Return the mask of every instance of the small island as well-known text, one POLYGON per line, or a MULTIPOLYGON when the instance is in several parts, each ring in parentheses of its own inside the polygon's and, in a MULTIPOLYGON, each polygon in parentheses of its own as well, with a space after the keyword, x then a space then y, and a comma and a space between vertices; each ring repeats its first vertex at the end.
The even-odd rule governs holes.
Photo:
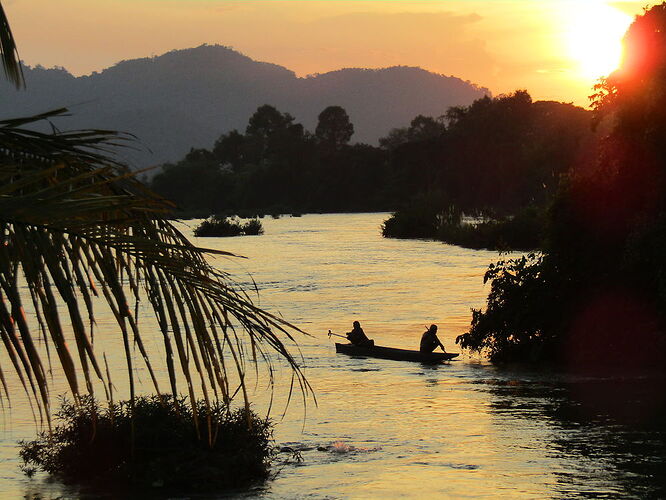
POLYGON ((227 237, 247 235, 261 235, 264 231, 262 223, 256 218, 252 219, 245 223, 241 222, 238 218, 213 215, 199 224, 194 230, 194 235, 198 237, 227 237))

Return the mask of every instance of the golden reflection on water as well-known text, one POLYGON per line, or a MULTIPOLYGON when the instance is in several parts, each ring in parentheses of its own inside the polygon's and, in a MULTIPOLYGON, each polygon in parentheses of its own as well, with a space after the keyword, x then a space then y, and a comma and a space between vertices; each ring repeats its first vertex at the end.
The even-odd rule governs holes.
MULTIPOLYGON (((301 451, 304 463, 294 463, 285 452, 278 454, 276 479, 259 489, 231 496, 288 498, 538 498, 618 494, 649 491, 624 480, 631 475, 614 461, 606 440, 624 436, 627 432, 596 425, 594 435, 585 419, 573 426, 557 407, 570 401, 560 382, 547 375, 501 372, 478 358, 464 355, 459 360, 439 366, 349 357, 336 353, 326 331, 344 333, 356 319, 377 344, 416 349, 423 329, 432 322, 438 324, 440 337, 450 351, 457 351, 453 339, 468 328, 471 307, 482 307, 488 290, 481 283, 488 264, 499 258, 492 252, 467 250, 434 242, 382 239, 378 227, 387 214, 349 214, 341 215, 310 215, 299 218, 263 219, 266 235, 253 237, 199 239, 196 243, 246 256, 248 260, 218 258, 214 263, 235 276, 250 292, 256 281, 259 305, 279 313, 313 335, 298 339, 306 373, 315 390, 318 406, 308 399, 307 412, 297 396, 283 419, 290 371, 279 363, 273 413, 276 423, 275 442, 301 451), (590 435, 595 436, 585 456, 580 445, 590 435)), ((56 497, 61 490, 25 480, 16 469, 15 441, 34 433, 33 421, 19 392, 2 439, 0 496, 10 498, 36 491, 44 498, 56 497)), ((127 396, 122 345, 111 316, 99 315, 95 349, 106 351, 115 376, 116 398, 127 396)), ((164 355, 159 331, 151 325, 148 309, 143 312, 144 339, 159 360, 164 355)), ((266 411, 269 398, 265 378, 252 383, 251 397, 257 411, 266 411)), ((136 370, 143 391, 151 392, 148 374, 137 358, 136 370)), ((62 378, 55 374, 56 393, 64 389, 62 378)), ((662 451, 659 438, 652 459, 662 451)), ((189 222, 184 226, 186 234, 196 224, 189 222)))

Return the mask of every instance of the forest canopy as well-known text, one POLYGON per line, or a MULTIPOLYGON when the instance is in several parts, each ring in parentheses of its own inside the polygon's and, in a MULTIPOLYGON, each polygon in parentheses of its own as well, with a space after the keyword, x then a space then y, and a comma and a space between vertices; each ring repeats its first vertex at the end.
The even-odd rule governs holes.
POLYGON ((201 216, 246 210, 257 213, 283 211, 311 212, 392 211, 410 203, 413 198, 425 195, 436 198, 439 205, 452 204, 467 212, 486 212, 496 214, 512 214, 528 205, 544 205, 556 191, 560 176, 575 164, 593 136, 590 126, 590 112, 570 104, 547 101, 533 102, 527 91, 519 90, 512 94, 478 99, 469 106, 449 108, 441 117, 416 116, 407 127, 390 131, 376 146, 351 142, 355 128, 343 107, 332 105, 321 111, 315 133, 309 132, 289 114, 269 105, 260 106, 250 118, 244 132, 233 130, 220 136, 211 149, 193 149, 178 163, 165 165, 152 182, 153 189, 177 203, 183 212, 201 216))

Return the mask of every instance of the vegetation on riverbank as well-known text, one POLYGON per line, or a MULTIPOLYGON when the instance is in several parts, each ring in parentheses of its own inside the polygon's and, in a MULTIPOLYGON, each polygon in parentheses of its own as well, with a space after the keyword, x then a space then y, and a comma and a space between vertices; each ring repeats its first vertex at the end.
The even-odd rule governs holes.
POLYGON ((559 364, 578 368, 610 367, 625 372, 632 368, 663 368, 666 364, 666 268, 663 257, 666 252, 666 58, 666 2, 647 10, 630 26, 625 39, 627 57, 620 68, 597 86, 593 102, 597 122, 610 130, 596 151, 595 161, 573 171, 556 196, 548 212, 543 255, 503 262, 490 268, 485 278, 492 282, 486 310, 474 311, 471 330, 457 339, 461 346, 476 350, 488 350, 493 361, 530 360, 539 361, 549 359, 559 364))
POLYGON ((194 229, 194 235, 198 237, 226 237, 246 235, 258 235, 263 234, 264 230, 261 221, 257 218, 252 219, 244 223, 235 218, 215 215, 203 221, 194 229))
POLYGON ((450 244, 476 249, 486 249, 503 251, 516 250, 534 250, 541 246, 544 218, 543 210, 533 207, 527 207, 511 218, 507 216, 496 219, 464 220, 461 211, 452 205, 441 208, 440 198, 419 197, 403 208, 392 214, 382 225, 382 233, 384 237, 399 238, 418 238, 438 240, 450 244))
POLYGON ((182 212, 217 213, 235 213, 248 210, 257 213, 287 213, 392 211, 413 199, 438 193, 440 204, 447 202, 468 213, 492 213, 497 217, 513 215, 530 206, 543 207, 557 189, 559 177, 575 163, 593 136, 589 126, 590 113, 573 105, 547 101, 534 102, 525 90, 513 94, 479 99, 469 106, 452 108, 439 118, 416 116, 407 127, 391 130, 378 147, 365 144, 350 144, 354 128, 344 109, 331 105, 321 113, 315 133, 309 132, 290 115, 268 105, 261 106, 250 118, 244 133, 235 130, 222 135, 211 150, 197 148, 176 164, 163 165, 163 171, 153 178, 151 186, 155 191, 176 202, 182 212))
POLYGON ((198 400, 194 407, 182 399, 175 402, 169 397, 137 397, 134 402, 122 401, 103 406, 86 396, 79 406, 65 400, 55 416, 59 422, 52 432, 41 432, 36 440, 20 443, 24 471, 31 476, 38 469, 66 483, 82 485, 101 492, 124 493, 155 490, 173 492, 221 491, 242 486, 267 477, 270 459, 273 453, 271 422, 243 409, 232 410, 226 405, 198 400))
POLYGON ((435 239, 451 244, 474 249, 484 249, 502 251, 523 251, 534 250, 540 247, 542 241, 543 221, 543 215, 542 211, 533 207, 528 207, 512 217, 503 217, 499 219, 489 219, 474 223, 442 225, 438 231, 435 239))

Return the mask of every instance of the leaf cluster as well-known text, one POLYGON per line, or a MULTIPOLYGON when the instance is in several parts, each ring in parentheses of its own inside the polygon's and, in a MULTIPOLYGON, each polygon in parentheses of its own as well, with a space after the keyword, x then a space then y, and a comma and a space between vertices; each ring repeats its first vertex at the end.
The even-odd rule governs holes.
POLYGON ((485 310, 473 309, 470 331, 457 337, 456 342, 462 347, 477 351, 486 351, 493 362, 521 359, 525 361, 552 357, 558 353, 546 351, 554 349, 552 334, 559 324, 558 307, 561 301, 560 290, 554 287, 551 278, 555 271, 547 257, 540 254, 531 253, 516 259, 504 260, 490 266, 484 277, 484 282, 491 282, 491 289, 489 293, 485 310))

